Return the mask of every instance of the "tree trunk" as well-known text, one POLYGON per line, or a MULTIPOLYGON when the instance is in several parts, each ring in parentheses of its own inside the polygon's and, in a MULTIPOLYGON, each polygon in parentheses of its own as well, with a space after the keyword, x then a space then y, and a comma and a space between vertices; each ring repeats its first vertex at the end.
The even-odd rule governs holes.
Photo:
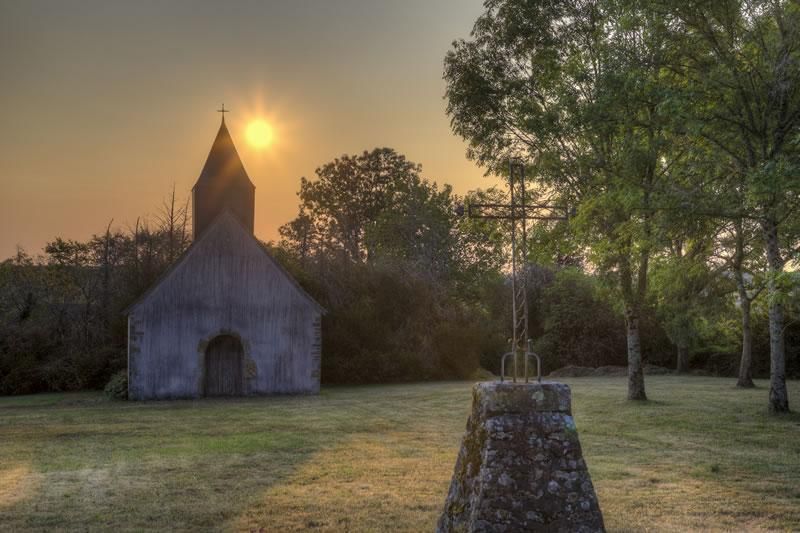
POLYGON ((747 291, 743 269, 743 264, 745 256, 745 239, 742 219, 735 219, 734 224, 736 240, 733 268, 738 290, 741 309, 742 333, 742 352, 738 377, 737 387, 748 388, 755 387, 752 378, 752 342, 751 319, 751 306, 752 300, 747 291))
POLYGON ((770 302, 769 309, 770 353, 770 383, 769 406, 769 412, 780 413, 789 411, 788 398, 788 392, 786 387, 785 366, 785 356, 783 332, 783 305, 776 302, 770 302))
POLYGON ((783 307, 780 296, 776 276, 782 272, 783 266, 780 254, 777 231, 777 225, 771 220, 765 220, 762 224, 765 236, 767 260, 769 265, 770 274, 768 284, 769 302, 770 362, 770 378, 769 411, 773 413, 781 413, 789 411, 785 372, 785 350, 783 333, 784 321, 783 307))
POLYGON ((688 372, 689 368, 689 348, 687 344, 683 342, 679 342, 677 348, 677 360, 676 371, 682 374, 688 372))
POLYGON ((752 348, 751 313, 751 303, 745 291, 740 289, 742 332, 742 351, 739 371, 738 376, 737 387, 747 388, 751 388, 755 386, 752 380, 752 348))
POLYGON ((628 400, 647 400, 645 389, 642 361, 639 325, 639 316, 631 310, 626 310, 626 316, 627 338, 628 364, 628 400))

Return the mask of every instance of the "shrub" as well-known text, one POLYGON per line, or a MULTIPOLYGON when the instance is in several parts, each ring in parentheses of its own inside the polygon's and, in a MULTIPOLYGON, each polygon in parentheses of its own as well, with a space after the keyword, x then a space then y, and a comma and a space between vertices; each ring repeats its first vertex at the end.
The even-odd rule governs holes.
POLYGON ((127 369, 121 370, 112 375, 112 376, 106 385, 104 391, 111 399, 122 400, 126 400, 128 396, 128 380, 127 369))
POLYGON ((534 348, 543 358, 543 369, 545 373, 567 365, 598 367, 604 365, 626 365, 626 343, 623 318, 611 304, 607 295, 603 294, 596 279, 572 268, 558 271, 552 284, 545 288, 542 295, 541 308, 544 316, 543 333, 534 348))
POLYGON ((330 311, 323 319, 323 340, 322 377, 324 383, 363 383, 466 378, 478 368, 483 339, 488 335, 485 315, 481 310, 463 303, 439 280, 405 263, 398 261, 364 265, 352 265, 332 273, 322 304, 330 311))

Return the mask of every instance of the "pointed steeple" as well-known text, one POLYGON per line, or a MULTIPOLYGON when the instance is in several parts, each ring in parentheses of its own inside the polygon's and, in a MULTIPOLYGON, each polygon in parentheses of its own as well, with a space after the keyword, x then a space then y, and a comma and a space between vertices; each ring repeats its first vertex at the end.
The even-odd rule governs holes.
POLYGON ((221 212, 227 208, 252 232, 254 225, 254 192, 255 188, 245 170, 225 123, 224 115, 218 132, 201 173, 193 189, 193 232, 195 240, 221 212))

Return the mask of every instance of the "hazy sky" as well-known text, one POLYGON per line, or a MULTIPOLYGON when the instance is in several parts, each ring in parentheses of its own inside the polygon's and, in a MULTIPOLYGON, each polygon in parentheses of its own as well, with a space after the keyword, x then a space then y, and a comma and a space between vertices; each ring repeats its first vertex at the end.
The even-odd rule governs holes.
POLYGON ((480 0, 419 0, 149 1, 0 1, 0 94, 2 125, 0 136, 0 259, 11 255, 19 244, 35 254, 54 236, 82 239, 101 232, 112 217, 116 226, 132 225, 138 216, 152 216, 174 184, 180 197, 186 198, 202 167, 219 125, 221 102, 233 111, 225 117, 245 166, 256 187, 256 234, 263 239, 276 238, 277 228, 297 214, 299 178, 314 176, 314 169, 337 156, 389 145, 421 165, 427 178, 452 184, 458 193, 496 183, 464 157, 464 143, 450 132, 443 96, 442 61, 453 39, 467 36, 482 8, 480 0), (246 143, 245 128, 254 118, 264 118, 274 125, 276 139, 269 149, 259 150, 246 143))

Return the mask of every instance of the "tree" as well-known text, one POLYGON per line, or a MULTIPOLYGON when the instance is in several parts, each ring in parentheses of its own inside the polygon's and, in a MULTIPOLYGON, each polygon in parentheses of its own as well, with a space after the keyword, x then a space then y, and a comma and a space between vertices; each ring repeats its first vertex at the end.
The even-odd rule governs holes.
POLYGON ((738 371, 737 388, 751 388, 755 386, 753 380, 753 349, 752 308, 754 303, 766 287, 764 274, 766 270, 763 258, 763 247, 759 241, 757 224, 753 220, 741 217, 736 217, 731 220, 727 220, 722 232, 718 236, 718 249, 713 260, 721 262, 720 268, 729 269, 735 282, 736 304, 739 310, 741 329, 741 353, 738 371))
POLYGON ((785 279, 784 266, 795 251, 796 235, 792 235, 800 196, 800 173, 797 129, 800 124, 800 7, 797 3, 775 0, 726 0, 718 2, 690 1, 660 2, 671 23, 672 38, 680 42, 681 58, 679 72, 684 77, 694 103, 685 118, 695 134, 711 143, 731 160, 735 169, 732 186, 740 187, 743 204, 735 207, 739 218, 755 220, 760 228, 768 271, 767 281, 769 309, 771 378, 768 409, 772 412, 787 412, 789 408, 785 379, 784 308, 786 293, 780 289, 785 279))
POLYGON ((542 292, 541 298, 544 320, 541 337, 536 344, 536 350, 543 358, 543 367, 552 369, 556 365, 600 366, 624 364, 625 340, 621 327, 623 317, 611 302, 598 279, 572 267, 556 271, 553 281, 542 292))
POLYGON ((58 283, 63 289, 65 303, 74 303, 80 305, 82 309, 81 318, 81 327, 83 343, 88 346, 95 330, 91 325, 92 321, 97 318, 97 302, 100 298, 97 288, 100 282, 98 278, 91 248, 88 243, 84 243, 72 240, 65 240, 59 237, 45 246, 49 266, 59 279, 58 283))
POLYGON ((670 239, 668 251, 658 257, 653 269, 652 286, 657 302, 657 313, 670 339, 677 349, 675 370, 679 373, 689 372, 690 349, 700 341, 700 331, 704 317, 714 314, 724 302, 724 295, 729 292, 730 280, 720 274, 728 265, 717 266, 709 261, 713 246, 717 225, 707 218, 691 221, 699 224, 693 231, 684 229, 670 239))
POLYGON ((613 279, 624 304, 628 353, 628 399, 646 400, 639 323, 646 301, 649 265, 655 243, 653 207, 667 203, 672 159, 680 156, 680 144, 670 129, 669 93, 662 80, 670 52, 662 20, 643 3, 622 1, 541 3, 519 0, 491 0, 485 3, 486 12, 477 20, 469 40, 457 40, 445 59, 446 97, 453 130, 469 142, 468 156, 491 170, 499 170, 508 156, 521 156, 538 160, 533 170, 539 186, 552 192, 559 201, 577 206, 578 215, 570 226, 594 267, 613 279))
POLYGON ((169 199, 163 202, 160 211, 157 216, 159 228, 166 241, 166 261, 170 264, 175 261, 188 246, 191 240, 187 228, 189 224, 189 202, 188 197, 184 205, 178 205, 175 194, 175 188, 173 184, 173 188, 169 199))
POLYGON ((301 267, 305 265, 309 257, 319 246, 319 240, 317 232, 311 217, 301 208, 297 217, 293 220, 279 228, 279 232, 281 236, 281 246, 295 255, 298 259, 301 267))
POLYGON ((110 221, 104 231, 83 242, 59 237, 47 244, 42 257, 32 258, 20 250, 16 257, 0 263, 0 393, 27 393, 45 390, 72 390, 90 387, 102 387, 112 373, 124 367, 127 329, 123 310, 178 258, 188 245, 185 220, 186 210, 175 205, 175 194, 167 201, 157 223, 152 228, 145 222, 138 221, 131 231, 114 230, 110 221))
MULTIPOLYGON (((365 382, 464 377, 470 375, 487 352, 497 351, 497 339, 489 333, 496 317, 485 296, 502 274, 504 242, 495 220, 481 224, 457 216, 455 206, 461 202, 448 185, 441 187, 421 177, 421 167, 387 147, 352 156, 345 155, 317 169, 318 181, 301 180, 299 215, 280 229, 281 238, 276 255, 329 311, 322 321, 326 339, 322 373, 326 382, 365 382)), ((475 191, 470 196, 488 198, 496 191, 475 191)))
POLYGON ((409 188, 396 204, 382 211, 367 228, 364 237, 365 246, 373 257, 401 260, 418 265, 418 269, 439 278, 449 278, 457 268, 456 259, 457 234, 454 230, 455 223, 454 200, 451 187, 447 184, 440 190, 437 185, 422 181, 409 188))
MULTIPOLYGON (((457 240, 453 252, 458 268, 456 275, 463 290, 478 298, 474 290, 481 291, 485 281, 496 281, 506 264, 510 246, 506 224, 500 220, 459 216, 454 221, 454 230, 457 240)), ((492 203, 507 203, 506 193, 494 187, 485 190, 481 189, 468 192, 463 199, 463 204, 492 203)))
POLYGON ((331 244, 343 251, 350 260, 358 262, 369 260, 370 251, 365 240, 366 233, 374 227, 382 213, 402 205, 415 188, 422 186, 420 174, 421 166, 409 161, 402 155, 389 148, 377 148, 369 152, 365 151, 360 155, 344 155, 316 169, 317 181, 312 181, 302 178, 299 196, 301 200, 301 213, 311 217, 316 232, 328 236, 331 244))

